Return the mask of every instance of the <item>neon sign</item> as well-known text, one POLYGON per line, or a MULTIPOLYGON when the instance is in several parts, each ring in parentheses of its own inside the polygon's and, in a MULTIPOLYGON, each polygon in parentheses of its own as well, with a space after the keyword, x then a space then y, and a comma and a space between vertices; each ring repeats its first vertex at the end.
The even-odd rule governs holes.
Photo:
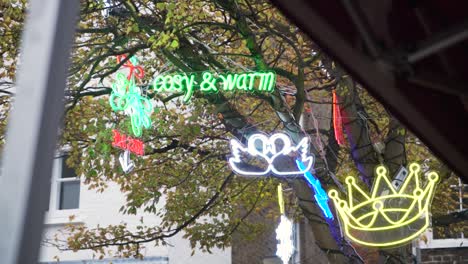
MULTIPOLYGON (((314 197, 318 205, 322 211, 325 216, 329 219, 333 219, 334 218, 332 213, 328 205, 328 201, 329 199, 327 194, 323 188, 322 187, 320 181, 311 174, 309 170, 304 173, 305 180, 306 179, 309 184, 314 190, 315 194, 314 197)), ((299 169, 302 171, 305 169, 305 165, 299 160, 296 160, 296 163, 299 169)))
POLYGON ((230 143, 231 147, 232 155, 229 159, 229 163, 233 171, 241 175, 246 175, 259 176, 266 175, 270 172, 277 175, 292 175, 303 174, 309 170, 313 163, 313 156, 309 156, 308 153, 309 145, 307 137, 303 138, 296 146, 293 146, 290 138, 286 134, 278 133, 268 137, 263 134, 254 134, 249 137, 247 147, 244 147, 240 142, 235 139, 231 139, 230 143), (289 157, 297 152, 300 156, 300 160, 306 165, 298 170, 290 171, 275 167, 275 160, 282 157, 289 157), (240 156, 244 156, 256 158, 267 164, 267 167, 258 171, 246 170, 241 167, 248 167, 240 156))
POLYGON ((137 155, 144 155, 144 143, 140 140, 138 140, 120 133, 116 130, 113 130, 113 139, 112 146, 125 150, 128 150, 133 153, 137 155))
POLYGON ((277 244, 277 248, 276 255, 281 259, 284 264, 287 264, 294 252, 293 227, 293 223, 286 217, 284 209, 284 201, 282 189, 282 185, 280 183, 278 186, 278 201, 280 209, 281 215, 280 223, 276 230, 276 239, 280 242, 277 244))
POLYGON ((356 184, 356 179, 350 176, 345 179, 348 191, 348 200, 343 200, 338 196, 338 192, 335 190, 329 190, 329 196, 333 201, 344 226, 346 236, 353 241, 363 245, 375 247, 387 247, 401 245, 407 243, 416 238, 429 227, 430 223, 429 215, 431 203, 439 177, 436 172, 430 172, 427 177, 428 181, 424 188, 421 183, 419 174, 421 170, 420 165, 414 163, 409 166, 409 175, 398 190, 392 185, 387 175, 387 169, 383 166, 377 167, 376 172, 377 176, 374 182, 371 195, 369 195, 356 184))
POLYGON ((294 251, 293 239, 293 224, 285 215, 281 215, 280 223, 276 230, 276 238, 279 242, 277 245, 276 255, 281 258, 281 259, 284 264, 288 263, 294 251))
MULTIPOLYGON (((137 65, 137 60, 134 56, 129 59, 122 66, 129 69, 129 74, 125 77, 124 73, 117 73, 115 82, 112 85, 112 91, 109 100, 111 107, 114 111, 122 111, 131 118, 132 130, 135 136, 141 136, 143 127, 148 128, 151 126, 151 121, 150 116, 153 109, 152 103, 150 101, 147 97, 141 95, 141 90, 136 85, 136 79, 140 79, 144 77, 144 71, 142 67, 137 65)), ((123 59, 126 59, 126 55, 117 55, 117 63, 121 63, 123 59)))
MULTIPOLYGON (((122 66, 129 69, 129 72, 127 76, 127 79, 130 80, 133 76, 138 79, 142 79, 144 76, 144 71, 142 67, 137 65, 137 61, 136 57, 132 56, 129 60, 125 62, 122 66)), ((117 58, 117 63, 119 63, 120 64, 122 60, 126 58, 126 55, 118 55, 117 58)))
POLYGON ((184 94, 183 100, 187 102, 192 98, 194 91, 198 89, 204 93, 216 93, 220 90, 229 91, 239 90, 255 92, 255 91, 266 92, 272 92, 275 86, 276 78, 276 74, 273 72, 257 72, 236 74, 236 73, 219 74, 216 76, 208 71, 201 74, 201 82, 196 82, 196 74, 178 74, 165 76, 161 75, 157 76, 153 81, 152 89, 157 92, 183 92, 184 94))
POLYGON ((340 146, 345 144, 345 142, 343 134, 343 122, 341 114, 341 110, 339 104, 337 95, 335 90, 332 90, 332 100, 333 124, 334 132, 336 141, 340 146))
POLYGON ((112 86, 112 91, 109 100, 111 106, 114 111, 122 111, 131 117, 132 130, 135 136, 141 136, 143 127, 148 128, 151 126, 151 121, 150 117, 153 107, 149 99, 141 95, 141 90, 135 84, 134 77, 129 80, 123 73, 117 73, 115 82, 112 86))
POLYGON ((132 171, 135 166, 134 162, 130 160, 130 154, 129 150, 125 150, 124 152, 120 154, 119 159, 120 164, 125 174, 126 174, 132 171))

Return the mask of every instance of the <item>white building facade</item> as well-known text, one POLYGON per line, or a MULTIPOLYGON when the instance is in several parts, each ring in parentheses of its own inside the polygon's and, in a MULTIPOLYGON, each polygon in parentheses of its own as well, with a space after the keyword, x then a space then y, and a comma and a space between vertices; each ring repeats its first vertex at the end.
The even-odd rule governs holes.
MULTIPOLYGON (((153 214, 141 213, 134 215, 126 215, 119 213, 119 209, 125 202, 125 196, 115 183, 110 182, 107 188, 102 194, 90 189, 65 165, 64 159, 60 158, 54 161, 54 165, 51 189, 51 197, 48 211, 44 221, 44 237, 51 238, 68 224, 85 224, 88 228, 126 223, 130 229, 141 224, 142 217, 146 225, 157 225, 159 219, 153 214)), ((141 252, 144 256, 144 260, 128 259, 114 259, 111 255, 99 261, 99 255, 94 254, 90 249, 76 252, 70 251, 61 251, 51 245, 43 245, 41 249, 39 263, 57 263, 58 259, 60 263, 73 264, 109 263, 146 264, 231 264, 231 249, 213 249, 211 254, 196 251, 191 257, 192 250, 188 241, 182 237, 184 233, 180 233, 175 236, 167 239, 168 246, 154 246, 154 243, 147 243, 141 252)))

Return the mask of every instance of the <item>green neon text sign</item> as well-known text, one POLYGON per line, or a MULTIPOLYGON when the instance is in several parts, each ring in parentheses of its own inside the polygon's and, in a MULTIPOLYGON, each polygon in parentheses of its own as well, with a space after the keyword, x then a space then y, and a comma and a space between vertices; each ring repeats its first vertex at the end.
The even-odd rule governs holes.
POLYGON ((255 92, 272 92, 275 86, 276 78, 276 74, 273 72, 257 72, 236 74, 234 73, 220 74, 216 76, 209 72, 204 72, 201 76, 201 82, 196 82, 196 74, 179 74, 163 76, 157 76, 153 81, 152 86, 155 92, 183 92, 184 96, 183 100, 187 102, 190 100, 196 88, 204 93, 216 93, 220 90, 229 91, 239 90, 255 92))
POLYGON ((115 111, 124 111, 131 119, 132 129, 135 136, 141 136, 142 132, 142 127, 149 128, 151 125, 150 115, 153 108, 152 104, 149 99, 141 95, 140 89, 135 84, 134 78, 127 79, 125 75, 121 73, 117 73, 115 82, 112 86, 112 91, 109 99, 111 107, 115 111))

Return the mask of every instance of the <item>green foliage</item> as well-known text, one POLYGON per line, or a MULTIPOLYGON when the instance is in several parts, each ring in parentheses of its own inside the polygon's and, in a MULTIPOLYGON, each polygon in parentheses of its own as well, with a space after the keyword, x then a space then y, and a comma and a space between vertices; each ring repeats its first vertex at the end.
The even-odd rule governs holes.
MULTIPOLYGON (((304 34, 288 21, 267 1, 183 0, 151 1, 147 0, 115 1, 116 6, 106 7, 104 1, 82 0, 81 14, 74 46, 66 99, 67 108, 60 146, 71 146, 68 164, 84 177, 88 188, 103 192, 110 182, 116 183, 127 198, 121 209, 122 214, 137 214, 142 211, 151 213, 162 219, 158 226, 148 226, 144 222, 134 230, 130 230, 124 225, 98 227, 68 226, 71 236, 59 246, 74 250, 91 249, 102 255, 107 254, 107 246, 117 245, 118 251, 114 254, 126 257, 137 256, 146 242, 162 245, 167 238, 182 230, 193 247, 208 251, 212 248, 229 246, 232 232, 240 232, 252 240, 266 228, 260 223, 251 221, 247 215, 264 209, 269 217, 278 217, 276 206, 276 179, 246 179, 235 176, 227 166, 226 157, 229 153, 228 140, 235 135, 242 135, 247 128, 269 132, 283 129, 288 124, 284 117, 295 116, 297 121, 304 111, 315 113, 320 127, 320 135, 330 170, 343 179, 346 175, 357 175, 356 162, 351 146, 336 147, 331 131, 331 89, 336 87, 344 101, 354 97, 353 108, 367 117, 366 122, 359 121, 361 131, 368 131, 370 144, 381 143, 389 149, 395 135, 403 140, 405 148, 394 151, 410 161, 422 161, 431 168, 444 170, 447 179, 449 173, 413 135, 394 122, 393 117, 362 88, 347 84, 348 75, 332 77, 327 73, 337 69, 304 34), (259 71, 272 70, 278 74, 277 91, 270 96, 239 93, 221 93, 207 97, 196 91, 191 104, 182 104, 180 95, 147 94, 160 110, 152 112, 152 128, 143 130, 141 138, 145 143, 145 156, 132 156, 137 168, 125 176, 118 164, 119 150, 111 147, 113 128, 130 135, 131 121, 123 115, 112 111, 109 102, 110 86, 119 68, 114 55, 136 55, 145 72, 141 87, 146 92, 155 75, 179 72, 201 72, 207 70, 215 72, 259 71)), ((2 14, 0 18, 0 51, 5 58, 0 64, 0 79, 12 81, 16 69, 19 38, 25 12, 25 1, 16 0, 8 4, 1 2, 2 14)), ((1 113, 0 134, 3 135, 10 102, 8 97, 0 97, 1 113)), ((296 196, 292 193, 287 200, 289 211, 297 217, 308 216, 307 212, 301 215, 296 196)), ((317 154, 317 174, 332 187, 322 157, 317 154)), ((434 212, 443 212, 446 208, 442 199, 435 198, 434 212)), ((380 160, 372 160, 374 166, 387 158, 377 153, 380 160)), ((441 195, 449 187, 443 184, 438 191, 441 195)), ((312 128, 307 133, 315 138, 316 128, 312 128)))
POLYGON ((0 10, 2 10, 0 18, 0 48, 3 59, 0 62, 0 78, 2 79, 13 80, 15 75, 17 58, 19 47, 18 43, 21 36, 21 32, 23 24, 26 5, 26 0, 16 0, 8 1, 2 0, 0 3, 0 10))

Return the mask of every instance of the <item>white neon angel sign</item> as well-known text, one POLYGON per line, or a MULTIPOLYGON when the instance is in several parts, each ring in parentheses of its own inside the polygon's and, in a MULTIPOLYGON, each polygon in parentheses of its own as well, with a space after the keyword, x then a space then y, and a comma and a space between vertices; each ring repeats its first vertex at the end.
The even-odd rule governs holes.
POLYGON ((308 138, 306 137, 301 140, 296 146, 293 146, 290 138, 286 134, 278 133, 269 137, 260 133, 258 134, 254 134, 248 138, 247 147, 244 147, 240 142, 235 139, 231 139, 230 143, 231 147, 232 155, 229 159, 229 163, 233 171, 241 175, 258 176, 267 175, 269 172, 277 175, 290 175, 303 174, 310 170, 314 160, 313 156, 310 156, 308 152, 309 148, 308 138), (275 160, 282 156, 290 156, 295 153, 300 154, 300 157, 295 158, 299 159, 305 166, 297 170, 283 171, 275 167, 275 160), (241 158, 242 154, 247 154, 258 159, 265 161, 268 166, 262 171, 249 171, 241 168, 246 166, 245 165, 241 158))

